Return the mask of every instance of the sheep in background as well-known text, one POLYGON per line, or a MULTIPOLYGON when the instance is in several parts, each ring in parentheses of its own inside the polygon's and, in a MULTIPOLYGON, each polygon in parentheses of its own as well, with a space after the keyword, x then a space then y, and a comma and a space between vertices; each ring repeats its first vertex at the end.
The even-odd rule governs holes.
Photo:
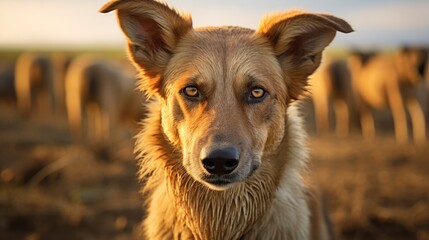
POLYGON ((141 100, 135 89, 135 79, 133 74, 127 72, 117 63, 103 59, 90 55, 83 55, 77 57, 72 61, 66 74, 65 82, 66 90, 66 102, 68 118, 73 137, 78 142, 86 142, 99 144, 108 142, 111 137, 113 129, 123 117, 136 118, 142 111, 141 100))
POLYGON ((417 144, 425 141, 426 134, 424 116, 422 109, 416 97, 416 90, 421 82, 421 78, 418 72, 418 66, 420 59, 418 52, 407 49, 403 49, 392 55, 377 54, 367 59, 361 54, 357 53, 351 54, 348 60, 352 75, 353 87, 358 95, 362 133, 367 138, 371 138, 375 136, 374 118, 371 110, 389 109, 392 113, 394 122, 396 139, 400 142, 405 142, 408 138, 408 132, 406 110, 407 109, 411 117, 414 139, 417 144))
POLYGON ((39 112, 46 113, 59 113, 65 108, 64 101, 64 72, 70 59, 66 54, 56 53, 47 55, 29 52, 25 52, 18 56, 15 66, 15 90, 17 101, 17 106, 20 113, 27 116, 35 107, 39 112))
POLYGON ((21 54, 16 61, 15 70, 15 89, 17 100, 17 107, 21 114, 28 115, 31 111, 31 109, 36 108, 43 109, 43 111, 53 111, 55 107, 54 80, 54 72, 52 63, 48 57, 48 56, 27 52, 21 54))
POLYGON ((348 135, 350 130, 350 124, 351 116, 355 112, 354 108, 355 99, 351 84, 351 78, 347 63, 344 59, 333 59, 325 58, 318 70, 310 77, 310 91, 313 101, 315 113, 315 121, 318 134, 325 134, 329 132, 330 124, 330 106, 332 103, 335 116, 335 131, 337 136, 344 137, 348 135))

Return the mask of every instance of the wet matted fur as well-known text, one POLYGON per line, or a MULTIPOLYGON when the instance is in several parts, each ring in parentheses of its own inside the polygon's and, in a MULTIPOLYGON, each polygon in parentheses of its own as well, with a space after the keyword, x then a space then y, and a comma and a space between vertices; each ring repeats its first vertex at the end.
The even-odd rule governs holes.
POLYGON ((130 58, 140 72, 139 87, 153 99, 148 107, 148 113, 136 142, 141 178, 146 179, 147 215, 142 226, 145 239, 316 239, 328 237, 322 213, 303 178, 307 175, 305 170, 308 157, 302 123, 294 102, 300 97, 307 83, 307 78, 319 66, 323 49, 331 42, 337 31, 352 32, 351 28, 344 20, 328 15, 294 11, 265 17, 256 31, 239 27, 214 27, 193 29, 190 16, 179 12, 162 3, 148 0, 121 0, 109 2, 102 8, 101 12, 117 11, 119 23, 127 39, 130 58))

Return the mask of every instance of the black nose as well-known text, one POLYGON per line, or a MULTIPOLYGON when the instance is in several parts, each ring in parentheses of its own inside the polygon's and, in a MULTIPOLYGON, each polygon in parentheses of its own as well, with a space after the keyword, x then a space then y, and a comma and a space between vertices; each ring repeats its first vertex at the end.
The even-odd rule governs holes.
POLYGON ((207 156, 202 159, 202 163, 205 169, 211 174, 215 174, 219 176, 228 174, 232 172, 238 166, 240 153, 237 148, 231 147, 226 148, 214 150, 208 153, 207 156))

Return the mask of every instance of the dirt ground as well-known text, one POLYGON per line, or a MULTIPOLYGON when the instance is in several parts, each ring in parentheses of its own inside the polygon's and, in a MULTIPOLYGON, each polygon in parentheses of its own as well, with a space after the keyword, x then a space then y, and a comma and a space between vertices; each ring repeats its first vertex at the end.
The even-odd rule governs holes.
MULTIPOLYGON (((101 239, 132 239, 143 213, 139 191, 139 184, 136 179, 136 166, 132 150, 134 129, 124 128, 121 132, 119 138, 108 147, 86 147, 73 144, 64 118, 45 115, 32 116, 26 119, 20 117, 11 105, 0 105, 0 239, 52 240, 57 239, 80 239, 84 240, 101 239)), ((386 134, 372 141, 365 141, 358 135, 342 139, 338 139, 332 136, 320 137, 310 137, 309 144, 312 150, 312 160, 311 169, 316 183, 320 186, 334 224, 338 239, 429 239, 429 143, 418 147, 411 144, 397 144, 391 134, 386 134)))

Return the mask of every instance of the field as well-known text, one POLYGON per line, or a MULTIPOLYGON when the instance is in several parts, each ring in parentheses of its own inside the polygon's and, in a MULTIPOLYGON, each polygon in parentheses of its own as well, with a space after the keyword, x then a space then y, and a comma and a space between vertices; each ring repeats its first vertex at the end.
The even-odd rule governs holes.
MULTIPOLYGON (((60 239, 132 239, 143 213, 142 206, 142 197, 139 193, 139 183, 136 179, 136 166, 132 150, 134 129, 130 128, 121 129, 118 140, 109 146, 97 147, 78 146, 72 143, 65 119, 46 115, 38 115, 25 119, 18 115, 12 105, 4 104, 0 106, 0 239, 26 239, 30 240, 43 239, 49 240, 60 239)), ((310 167, 316 183, 321 186, 324 198, 329 209, 338 239, 429 239, 429 143, 418 147, 411 144, 398 145, 391 135, 387 133, 372 141, 364 141, 358 134, 341 140, 332 136, 318 137, 311 136, 309 142, 312 152, 312 163, 310 167)))

